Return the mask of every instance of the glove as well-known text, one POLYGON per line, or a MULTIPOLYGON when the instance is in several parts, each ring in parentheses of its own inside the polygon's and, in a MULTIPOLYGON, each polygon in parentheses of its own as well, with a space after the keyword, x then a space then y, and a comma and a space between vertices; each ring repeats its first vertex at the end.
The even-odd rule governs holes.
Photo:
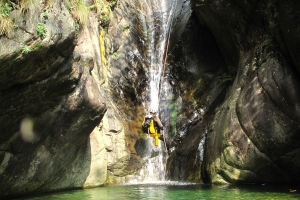
POLYGON ((150 126, 151 118, 146 118, 144 124, 144 126, 149 127, 150 126))

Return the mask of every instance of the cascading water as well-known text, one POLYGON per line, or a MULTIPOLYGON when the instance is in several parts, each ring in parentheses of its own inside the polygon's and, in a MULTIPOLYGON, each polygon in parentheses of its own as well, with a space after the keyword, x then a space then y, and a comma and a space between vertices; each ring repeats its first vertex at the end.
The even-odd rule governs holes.
POLYGON ((168 0, 151 0, 150 2, 152 9, 151 8, 152 16, 153 20, 148 24, 150 25, 149 40, 150 43, 148 51, 149 64, 150 90, 150 107, 158 109, 159 101, 159 95, 160 83, 162 78, 162 74, 164 65, 164 57, 166 54, 168 38, 173 15, 175 7, 177 0, 173 0, 171 5, 168 0))
MULTIPOLYGON (((158 110, 159 100, 159 96, 160 84, 162 80, 164 67, 164 56, 166 56, 168 38, 171 24, 176 2, 178 0, 173 0, 171 5, 168 1, 155 0, 150 2, 152 8, 152 12, 153 22, 150 33, 149 38, 150 42, 148 54, 149 62, 149 77, 150 103, 150 107, 158 110)), ((145 181, 165 181, 165 167, 166 157, 164 153, 165 147, 162 140, 159 142, 159 146, 157 147, 154 146, 152 137, 147 142, 148 151, 146 167, 145 166, 146 177, 145 181), (156 156, 151 155, 154 153, 156 156)))
MULTIPOLYGON (((149 51, 150 65, 149 75, 150 81, 149 87, 150 93, 150 107, 158 110, 160 89, 161 82, 162 82, 164 66, 164 59, 167 53, 168 47, 168 43, 170 28, 175 9, 178 0, 173 0, 171 5, 169 1, 153 0, 155 1, 150 1, 151 3, 153 15, 153 31, 150 32, 150 40, 149 51)), ((148 174, 147 181, 165 181, 165 173, 166 154, 163 152, 166 151, 166 147, 162 141, 159 142, 159 146, 155 147, 151 138, 147 143, 148 149, 149 149, 147 162, 146 166, 146 170, 148 174), (153 152, 157 152, 158 155, 151 158, 153 152)))
MULTIPOLYGON (((140 0, 136 5, 138 11, 139 27, 138 25, 139 30, 143 32, 141 39, 143 46, 143 50, 145 52, 146 59, 144 59, 146 69, 148 69, 147 74, 149 86, 148 85, 147 92, 149 101, 145 107, 152 108, 159 110, 159 106, 160 86, 162 81, 165 59, 167 53, 170 30, 177 2, 177 0, 140 0)), ((137 181, 148 182, 164 181, 165 177, 166 149, 163 141, 160 140, 158 146, 154 146, 154 139, 148 136, 146 144, 147 151, 145 159, 146 163, 145 167, 141 170, 139 180, 137 181)))

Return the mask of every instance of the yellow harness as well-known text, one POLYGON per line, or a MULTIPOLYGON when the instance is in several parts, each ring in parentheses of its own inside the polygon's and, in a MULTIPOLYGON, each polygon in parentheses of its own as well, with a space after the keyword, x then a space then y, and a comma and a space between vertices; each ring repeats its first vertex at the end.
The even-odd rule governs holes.
MULTIPOLYGON (((155 146, 158 146, 158 141, 161 134, 159 133, 158 132, 158 131, 155 127, 155 123, 153 119, 150 121, 150 124, 148 130, 148 134, 151 135, 149 136, 154 138, 155 146)), ((143 124, 141 125, 144 125, 144 121, 143 124)))

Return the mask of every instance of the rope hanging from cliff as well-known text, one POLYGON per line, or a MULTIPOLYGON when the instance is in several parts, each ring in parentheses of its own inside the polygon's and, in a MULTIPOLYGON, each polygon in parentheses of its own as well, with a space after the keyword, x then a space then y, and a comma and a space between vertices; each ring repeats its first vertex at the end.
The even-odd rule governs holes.
POLYGON ((161 88, 160 90, 163 81, 165 68, 169 48, 169 43, 171 31, 170 30, 171 26, 173 22, 174 16, 175 8, 177 5, 177 1, 178 0, 173 0, 172 9, 170 9, 174 12, 171 13, 171 21, 168 28, 167 40, 166 47, 166 51, 163 62, 162 74, 161 76, 159 90, 159 98, 160 100, 161 92, 161 88), (175 1, 175 3, 173 2, 175 1))
MULTIPOLYGON (((173 0, 172 5, 172 10, 173 12, 171 14, 171 21, 168 28, 167 40, 166 47, 165 55, 163 63, 161 79, 160 78, 159 95, 159 99, 160 101, 161 91, 161 87, 163 82, 164 76, 165 67, 168 55, 169 45, 171 31, 170 29, 172 25, 174 17, 174 14, 176 10, 175 8, 177 5, 177 0, 173 0)), ((165 149, 167 156, 169 156, 169 152, 168 151, 164 131, 162 135, 163 136, 163 140, 165 148, 165 149)), ((166 166, 164 166, 164 177, 166 180, 166 166)))
MULTIPOLYGON (((164 76, 164 74, 166 62, 168 55, 169 43, 171 30, 170 29, 172 25, 174 17, 175 9, 175 8, 177 5, 177 0, 173 0, 172 5, 172 9, 170 10, 174 12, 171 13, 171 20, 168 28, 167 41, 165 49, 166 49, 164 58, 163 62, 162 73, 160 81, 159 92, 159 99, 160 101, 161 91, 161 87, 163 82, 164 76)), ((167 153, 168 156, 168 151, 166 143, 166 140, 164 135, 163 133, 163 138, 165 149, 167 153)))

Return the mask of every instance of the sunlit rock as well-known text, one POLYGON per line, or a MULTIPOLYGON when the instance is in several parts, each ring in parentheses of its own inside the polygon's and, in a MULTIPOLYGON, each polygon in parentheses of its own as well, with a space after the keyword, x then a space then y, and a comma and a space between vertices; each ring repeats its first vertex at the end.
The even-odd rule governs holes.
POLYGON ((22 139, 26 142, 30 142, 32 143, 37 141, 38 137, 34 131, 34 121, 30 118, 25 118, 21 121, 20 128, 20 132, 22 139))

